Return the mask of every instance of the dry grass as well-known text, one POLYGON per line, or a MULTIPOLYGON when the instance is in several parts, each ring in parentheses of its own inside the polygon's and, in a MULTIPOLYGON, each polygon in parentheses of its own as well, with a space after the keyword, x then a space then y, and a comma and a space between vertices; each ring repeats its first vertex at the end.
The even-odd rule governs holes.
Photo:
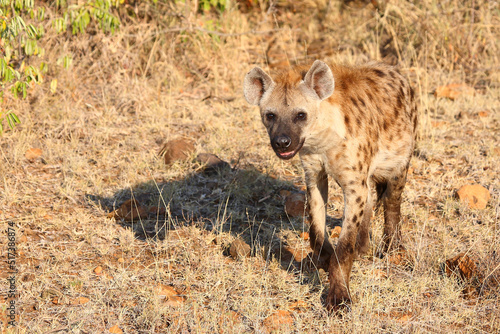
MULTIPOLYGON (((18 333, 104 333, 115 324, 126 333, 204 333, 267 332, 265 319, 277 310, 289 310, 293 322, 276 330, 284 332, 495 333, 500 328, 499 273, 500 225, 499 221, 500 127, 499 45, 500 13, 498 3, 489 1, 401 1, 381 2, 378 12, 371 6, 342 6, 339 1, 299 1, 290 9, 283 1, 269 11, 265 3, 243 15, 233 4, 219 17, 215 12, 202 15, 182 4, 137 5, 137 17, 123 19, 122 29, 114 35, 48 36, 43 43, 49 58, 71 51, 75 60, 70 71, 53 68, 45 80, 58 79, 60 89, 53 95, 46 85, 33 88, 27 101, 8 100, 5 107, 14 109, 23 122, 15 131, 4 133, 0 147, 2 184, 0 189, 1 253, 5 258, 7 221, 16 222, 18 255, 18 333), (322 301, 329 285, 326 273, 292 260, 285 247, 309 247, 297 235, 308 227, 299 219, 285 216, 280 190, 303 189, 301 161, 282 162, 274 156, 256 110, 246 104, 240 90, 244 74, 255 64, 271 68, 317 58, 354 63, 372 59, 396 60, 412 82, 420 98, 420 136, 402 207, 405 222, 403 234, 410 265, 368 257, 355 261, 351 282, 354 304, 343 316, 327 314, 322 301), (211 175, 202 173, 200 165, 190 159, 166 167, 157 153, 164 141, 182 136, 196 138, 196 153, 211 152, 230 163, 234 169, 211 175), (462 283, 440 273, 440 264, 462 251, 477 258, 486 280, 477 293, 465 298, 462 283), (132 224, 108 219, 106 214, 132 196, 145 205, 165 208, 166 214, 152 214, 132 224), (453 198, 456 188, 475 182, 488 188, 492 197, 486 210, 470 209, 453 198), (477 94, 450 100, 431 95, 438 86, 461 81, 475 88, 477 94), (252 257, 234 260, 227 255, 229 243, 238 236, 252 245, 252 257), (187 299, 174 307, 154 290, 160 284, 172 286, 187 299), (23 154, 32 146, 44 150, 41 157, 29 162, 23 154), (77 297, 87 297, 90 301, 75 306, 77 297), (223 35, 208 34, 206 30, 219 30, 223 35), (98 276, 93 270, 100 265, 104 271, 98 276), (196 27, 182 33, 176 27, 196 27), (486 110, 484 118, 476 113, 486 110)), ((343 203, 339 188, 332 184, 328 212, 331 218, 340 218, 343 203)), ((380 238, 382 217, 378 213, 372 224, 374 251, 380 238)), ((0 263, 0 270, 6 273, 6 262, 0 263)))

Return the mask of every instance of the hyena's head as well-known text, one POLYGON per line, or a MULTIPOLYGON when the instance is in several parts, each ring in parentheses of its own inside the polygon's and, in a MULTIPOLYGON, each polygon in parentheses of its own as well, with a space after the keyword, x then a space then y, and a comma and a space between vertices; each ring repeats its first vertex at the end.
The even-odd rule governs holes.
POLYGON ((270 137, 272 147, 280 159, 290 159, 296 155, 303 146, 311 127, 315 125, 318 115, 320 102, 330 96, 334 89, 334 80, 331 69, 324 62, 316 60, 310 68, 299 67, 283 72, 272 78, 257 66, 247 74, 244 80, 244 96, 249 103, 260 107, 262 121, 266 128, 270 137))

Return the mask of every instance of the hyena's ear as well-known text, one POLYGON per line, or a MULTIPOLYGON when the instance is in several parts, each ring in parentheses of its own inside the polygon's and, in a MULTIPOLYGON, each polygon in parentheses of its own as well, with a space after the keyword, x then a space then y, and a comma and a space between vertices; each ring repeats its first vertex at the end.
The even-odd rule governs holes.
POLYGON ((330 68, 327 64, 319 60, 316 60, 311 67, 304 77, 304 84, 314 91, 321 100, 328 98, 333 93, 334 89, 334 78, 330 68))
POLYGON ((258 105, 261 99, 265 92, 269 89, 273 82, 272 78, 267 74, 259 67, 255 67, 245 76, 244 83, 244 95, 248 103, 254 105, 258 105))

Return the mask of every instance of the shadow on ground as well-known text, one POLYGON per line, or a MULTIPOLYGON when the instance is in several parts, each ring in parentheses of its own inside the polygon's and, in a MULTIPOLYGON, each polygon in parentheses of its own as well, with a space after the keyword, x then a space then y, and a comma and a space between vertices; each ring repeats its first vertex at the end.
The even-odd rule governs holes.
MULTIPOLYGON (((86 198, 109 212, 116 210, 124 203, 131 200, 136 212, 140 211, 134 219, 117 219, 117 223, 134 231, 136 238, 143 240, 150 238, 161 240, 168 238, 168 232, 184 226, 193 225, 217 235, 226 232, 245 241, 250 246, 252 255, 273 256, 281 260, 282 264, 288 268, 292 265, 303 267, 301 261, 306 260, 311 248, 298 237, 300 233, 309 229, 303 217, 289 217, 284 211, 284 194, 301 191, 290 182, 276 179, 251 167, 246 169, 232 168, 225 164, 194 172, 186 178, 159 182, 151 181, 120 190, 108 198, 88 194, 86 198), (296 247, 301 240, 301 247, 296 247)), ((328 218, 329 225, 341 225, 340 220, 328 218)), ((229 255, 229 245, 226 250, 229 255)))

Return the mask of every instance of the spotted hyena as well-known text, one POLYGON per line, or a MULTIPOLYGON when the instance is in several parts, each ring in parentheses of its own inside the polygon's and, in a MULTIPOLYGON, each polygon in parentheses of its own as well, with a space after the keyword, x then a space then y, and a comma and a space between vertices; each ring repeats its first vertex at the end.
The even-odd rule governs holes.
POLYGON ((386 64, 373 62, 359 67, 332 65, 317 60, 310 66, 298 66, 282 71, 271 77, 257 66, 246 75, 244 82, 244 96, 249 103, 260 107, 262 121, 268 131, 272 147, 279 158, 290 159, 299 153, 305 173, 309 208, 311 218, 310 235, 311 246, 320 261, 329 272, 330 286, 327 302, 329 309, 350 301, 349 280, 354 257, 369 250, 369 225, 374 203, 379 199, 383 202, 385 223, 380 255, 397 246, 400 238, 400 209, 402 193, 415 140, 417 120, 417 112, 414 93, 407 80, 393 67, 386 64), (342 187, 344 198, 344 209, 343 226, 337 245, 333 246, 327 236, 325 224, 328 195, 328 174, 342 187))

